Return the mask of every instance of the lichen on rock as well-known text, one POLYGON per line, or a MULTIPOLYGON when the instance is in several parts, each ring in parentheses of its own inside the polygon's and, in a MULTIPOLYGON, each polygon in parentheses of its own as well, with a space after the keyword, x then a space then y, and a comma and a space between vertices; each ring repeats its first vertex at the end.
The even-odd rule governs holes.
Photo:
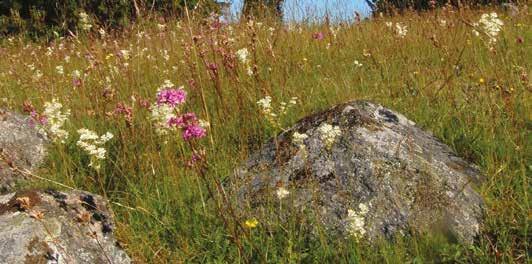
MULTIPOLYGON (((30 119, 21 115, 5 111, 0 109, 0 149, 13 165, 23 169, 32 170, 36 169, 42 163, 46 153, 45 145, 46 141, 45 136, 39 133, 35 128, 31 126, 30 119)), ((0 193, 11 191, 17 182, 24 179, 24 175, 17 174, 2 160, 0 160, 0 193)))
POLYGON ((0 195, 0 253, 0 263, 131 263, 130 259, 117 242, 113 235, 114 230, 112 216, 103 198, 92 194, 78 191, 64 192, 50 190, 46 191, 30 190, 0 195))
POLYGON ((270 194, 275 195, 278 186, 283 186, 290 190, 290 197, 296 209, 303 210, 311 209, 319 214, 317 218, 327 229, 347 235, 354 233, 370 241, 380 237, 391 238, 399 234, 408 234, 412 232, 442 232, 465 243, 472 243, 480 231, 483 214, 483 200, 473 187, 480 182, 482 176, 476 166, 465 161, 430 133, 422 130, 404 116, 380 105, 365 101, 353 101, 336 106, 329 110, 305 118, 267 143, 247 160, 238 170, 230 185, 238 199, 241 208, 249 207, 260 212, 270 194), (324 130, 329 136, 324 137, 324 130))

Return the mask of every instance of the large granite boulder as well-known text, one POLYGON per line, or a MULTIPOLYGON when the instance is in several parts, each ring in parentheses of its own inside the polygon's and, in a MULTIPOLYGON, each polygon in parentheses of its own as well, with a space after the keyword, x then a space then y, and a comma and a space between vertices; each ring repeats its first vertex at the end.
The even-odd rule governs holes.
POLYGON ((264 202, 282 202, 283 211, 295 212, 310 209, 319 215, 318 220, 329 230, 371 241, 377 238, 391 238, 398 234, 404 235, 438 231, 460 242, 471 243, 480 232, 483 212, 483 200, 473 188, 482 178, 477 168, 456 155, 451 149, 429 133, 421 129, 401 114, 368 101, 352 101, 303 119, 267 143, 238 170, 232 183, 240 205, 249 206, 254 213, 269 217, 264 202))
MULTIPOLYGON (((21 115, 5 111, 0 109, 0 149, 10 160, 17 167, 25 169, 32 170, 39 166, 45 157, 45 146, 46 142, 45 137, 37 132, 31 125, 29 118, 21 115)), ((25 175, 19 175, 13 172, 11 168, 6 164, 4 160, 0 160, 0 193, 11 191, 17 181, 23 179, 25 175)))
POLYGON ((30 190, 2 195, 0 197, 0 263, 131 263, 130 259, 117 243, 112 234, 113 228, 113 221, 106 204, 101 197, 87 193, 75 191, 67 192, 30 190))

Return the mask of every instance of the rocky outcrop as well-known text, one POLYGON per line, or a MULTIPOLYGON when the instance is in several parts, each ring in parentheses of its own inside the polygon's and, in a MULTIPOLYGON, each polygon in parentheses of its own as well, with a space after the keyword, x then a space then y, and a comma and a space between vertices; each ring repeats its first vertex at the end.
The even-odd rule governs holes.
POLYGON ((113 220, 106 204, 101 197, 87 193, 75 191, 67 192, 29 190, 0 196, 0 263, 131 263, 130 259, 117 243, 113 235, 113 220))
MULTIPOLYGON (((20 168, 32 170, 39 166, 45 157, 45 145, 46 141, 44 137, 37 132, 30 124, 29 119, 17 114, 0 110, 0 150, 9 158, 9 162, 13 162, 14 165, 20 168)), ((23 175, 19 175, 13 172, 9 166, 4 161, 0 160, 0 193, 4 193, 12 190, 15 184, 18 180, 23 179, 23 175)))
POLYGON ((327 229, 369 240, 382 237, 390 238, 398 234, 406 235, 415 232, 442 232, 462 242, 471 243, 480 232, 483 212, 483 200, 472 186, 480 181, 482 177, 476 167, 459 157, 447 146, 399 113, 367 101, 354 101, 339 105, 329 110, 303 119, 271 141, 255 154, 237 171, 233 186, 241 205, 246 204, 258 213, 263 209, 265 201, 282 200, 284 211, 291 211, 290 205, 299 210, 311 209, 319 214, 318 218, 327 229))

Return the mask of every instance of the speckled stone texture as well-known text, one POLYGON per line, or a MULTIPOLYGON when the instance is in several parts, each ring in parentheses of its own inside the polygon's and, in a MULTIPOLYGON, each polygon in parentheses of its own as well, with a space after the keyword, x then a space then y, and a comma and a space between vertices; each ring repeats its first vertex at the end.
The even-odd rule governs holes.
POLYGON ((285 211, 311 209, 319 214, 318 220, 329 230, 349 235, 353 222, 348 216, 348 211, 359 212, 362 204, 369 208, 361 220, 364 240, 372 241, 378 238, 391 238, 397 235, 409 235, 413 233, 440 232, 459 242, 472 244, 482 228, 483 201, 474 188, 483 178, 476 167, 459 157, 448 147, 428 132, 421 129, 401 114, 368 101, 352 101, 303 119, 264 145, 261 150, 253 154, 237 172, 230 185, 242 208, 250 209, 259 215, 266 201, 276 201, 276 191, 281 185, 291 193, 282 201, 285 211), (318 129, 323 122, 341 128, 341 135, 337 137, 331 147, 327 148, 318 129), (291 140, 294 132, 307 134, 308 138, 304 140, 305 152, 291 140))
MULTIPOLYGON (((31 126, 28 118, 21 115, 5 111, 0 108, 0 147, 16 166, 29 170, 33 170, 41 164, 45 156, 46 152, 45 146, 46 142, 45 137, 41 135, 31 126)), ((0 193, 5 193, 12 190, 17 181, 23 179, 23 175, 16 174, 2 161, 0 161, 0 193)))
POLYGON ((70 263, 131 263, 130 259, 118 244, 112 234, 113 230, 113 221, 106 204, 101 197, 83 192, 74 191, 70 192, 46 191, 29 190, 0 196, 0 263, 70 263))

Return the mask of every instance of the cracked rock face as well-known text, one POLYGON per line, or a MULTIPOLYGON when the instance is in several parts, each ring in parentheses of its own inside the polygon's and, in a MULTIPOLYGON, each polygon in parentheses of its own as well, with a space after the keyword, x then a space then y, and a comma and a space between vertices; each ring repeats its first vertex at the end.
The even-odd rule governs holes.
POLYGON ((0 263, 131 263, 130 259, 118 244, 112 234, 113 224, 112 217, 103 198, 88 193, 75 191, 70 192, 46 191, 29 190, 2 195, 0 197, 0 263))
MULTIPOLYGON (((16 166, 24 169, 33 170, 41 164, 46 154, 45 147, 46 139, 41 135, 31 126, 28 118, 18 114, 4 111, 0 109, 0 147, 4 152, 16 166)), ((3 161, 0 161, 0 193, 4 193, 12 190, 17 181, 23 179, 23 175, 18 175, 11 170, 3 161)))
POLYGON ((460 242, 472 243, 480 231, 483 212, 483 200, 473 187, 483 179, 477 168, 456 155, 451 149, 429 133, 419 128, 404 116, 382 106, 365 101, 352 101, 300 120, 294 126, 263 146, 261 150, 253 154, 237 172, 232 188, 236 193, 241 205, 246 205, 260 212, 264 202, 282 198, 284 209, 292 205, 297 210, 311 209, 319 214, 318 220, 329 230, 370 240, 377 238, 391 238, 397 235, 438 231, 460 242))

